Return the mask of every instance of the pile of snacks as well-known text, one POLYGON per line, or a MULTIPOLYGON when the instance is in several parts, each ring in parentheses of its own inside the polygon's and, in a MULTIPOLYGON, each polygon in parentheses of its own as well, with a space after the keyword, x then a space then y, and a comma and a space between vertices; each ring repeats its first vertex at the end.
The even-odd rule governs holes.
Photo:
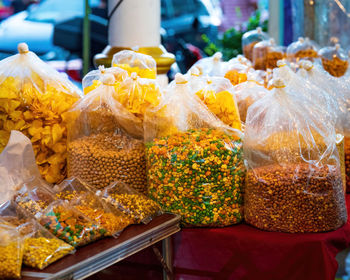
POLYGON ((133 223, 147 223, 154 217, 160 214, 161 212, 160 206, 154 201, 142 194, 129 187, 125 184, 120 182, 116 182, 102 191, 102 196, 103 200, 112 205, 121 211, 129 216, 133 221, 133 223))
POLYGON ((334 127, 332 123, 324 120, 324 109, 313 104, 301 94, 297 95, 293 92, 293 88, 280 79, 275 79, 273 92, 260 99, 248 109, 245 131, 244 146, 244 155, 248 165, 248 169, 245 193, 245 219, 248 223, 265 230, 292 232, 319 232, 337 229, 346 222, 347 216, 339 155, 336 146, 336 136, 334 127))
POLYGON ((66 174, 66 140, 67 136, 66 123, 64 116, 65 112, 80 98, 80 92, 70 81, 37 57, 36 55, 28 50, 28 46, 24 44, 20 44, 18 48, 20 53, 1 61, 0 66, 2 70, 0 74, 0 112, 2 112, 0 118, 0 151, 2 151, 8 141, 11 130, 19 130, 31 139, 38 166, 41 174, 45 180, 51 183, 59 182, 63 180, 66 174))

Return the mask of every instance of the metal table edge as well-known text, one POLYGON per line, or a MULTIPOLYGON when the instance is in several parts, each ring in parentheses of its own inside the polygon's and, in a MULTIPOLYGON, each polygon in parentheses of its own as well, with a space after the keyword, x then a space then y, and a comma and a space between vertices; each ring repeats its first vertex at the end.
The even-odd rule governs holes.
POLYGON ((85 260, 57 273, 53 274, 45 279, 49 280, 66 279, 84 279, 134 254, 180 231, 180 224, 179 224, 181 217, 175 214, 174 218, 153 228, 146 231, 141 235, 136 236, 126 241, 85 260), (87 270, 93 270, 88 266, 95 262, 96 269, 87 273, 87 270), (124 247, 128 249, 127 251, 123 251, 124 247), (131 247, 131 243, 135 243, 131 247), (99 265, 102 261, 103 265, 99 265), (135 250, 129 250, 131 249, 135 248, 135 250), (110 260, 108 263, 105 261, 110 260))

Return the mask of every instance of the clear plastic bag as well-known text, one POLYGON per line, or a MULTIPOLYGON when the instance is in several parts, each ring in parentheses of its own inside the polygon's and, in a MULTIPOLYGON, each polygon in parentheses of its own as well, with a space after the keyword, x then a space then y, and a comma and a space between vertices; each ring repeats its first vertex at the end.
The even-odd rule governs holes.
POLYGON ((105 68, 103 67, 105 66, 99 66, 98 70, 94 70, 90 71, 87 75, 85 75, 82 81, 82 85, 83 89, 85 95, 91 91, 95 89, 102 84, 101 80, 104 74, 112 74, 114 77, 116 83, 120 83, 121 82, 128 77, 128 72, 125 70, 117 67, 105 68))
POLYGON ((258 43, 254 46, 253 53, 253 65, 254 69, 259 70, 273 69, 277 67, 277 61, 278 61, 285 58, 285 47, 276 45, 274 39, 270 39, 268 40, 262 41, 258 43))
MULTIPOLYGON (((293 89, 280 79, 275 79, 273 92, 254 103, 248 110, 246 122, 244 144, 244 156, 248 166, 245 193, 245 220, 250 224, 264 230, 290 232, 319 232, 337 229, 347 221, 347 214, 338 152, 336 146, 336 135, 334 127, 320 107, 315 106, 301 94, 292 94, 293 89)), ((304 91, 301 87, 299 91, 304 91)))
POLYGON ((143 54, 128 50, 124 50, 117 53, 113 56, 112 64, 114 67, 118 67, 126 70, 130 76, 134 72, 140 77, 150 79, 156 79, 157 72, 156 67, 156 62, 151 56, 143 54))
POLYGON ((230 80, 231 84, 234 86, 236 85, 244 82, 247 81, 247 77, 250 67, 243 64, 237 63, 228 63, 226 68, 226 72, 224 76, 226 79, 230 80))
POLYGON ((16 227, 0 222, 0 279, 17 279, 21 277, 21 271, 23 256, 23 252, 24 248, 22 239, 16 228, 16 227))
POLYGON ((146 179, 146 170, 145 153, 143 139, 143 117, 131 111, 124 103, 135 101, 130 108, 134 108, 138 104, 145 110, 144 104, 140 103, 136 100, 139 95, 145 93, 142 97, 148 96, 154 92, 148 93, 144 91, 138 91, 137 84, 146 80, 136 77, 124 80, 118 89, 114 87, 114 78, 110 75, 105 74, 103 84, 91 92, 75 105, 70 112, 68 155, 68 175, 71 177, 78 177, 91 186, 98 189, 102 189, 117 180, 132 184, 140 191, 145 193, 147 184, 146 179), (132 99, 130 94, 135 94, 132 99))
POLYGON ((61 200, 57 200, 50 204, 42 214, 39 220, 40 224, 48 230, 55 236, 74 247, 82 246, 95 241, 105 236, 108 231, 96 222, 90 219, 74 207, 61 200))
POLYGON ((242 47, 243 53, 246 58, 251 61, 253 61, 253 49, 255 45, 259 42, 266 40, 270 39, 269 38, 268 34, 262 31, 261 27, 259 27, 254 30, 249 31, 243 34, 242 39, 242 47))
POLYGON ((290 61, 294 62, 298 62, 299 60, 306 59, 312 61, 318 57, 318 49, 315 43, 308 38, 299 37, 298 40, 290 44, 287 48, 287 57, 290 61))
POLYGON ((121 211, 110 206, 105 202, 100 199, 96 194, 91 192, 86 193, 78 196, 70 202, 71 205, 82 213, 87 217, 97 223, 106 230, 105 236, 109 236, 118 237, 122 230, 134 222, 130 217, 121 212, 121 211))
POLYGON ((97 191, 92 187, 78 178, 72 177, 73 178, 68 178, 63 181, 58 185, 55 186, 53 190, 57 199, 65 200, 70 201, 89 192, 95 193, 93 192, 97 191))
POLYGON ((339 44, 337 44, 333 47, 325 47, 320 50, 319 53, 322 63, 324 69, 333 76, 335 77, 339 77, 343 76, 346 72, 347 71, 349 62, 348 63, 349 58, 347 53, 341 48, 339 44))
POLYGON ((264 81, 257 77, 255 73, 250 73, 246 82, 239 84, 235 86, 234 91, 237 102, 239 112, 241 121, 244 122, 246 121, 246 116, 248 108, 255 102, 270 92, 264 87, 264 81))
POLYGON ((135 224, 141 223, 146 223, 150 222, 153 218, 161 214, 161 208, 157 203, 146 196, 138 192, 127 185, 121 182, 116 182, 111 185, 107 187, 99 193, 104 201, 112 205, 127 215, 132 219, 135 224))
POLYGON ((242 215, 242 197, 245 172, 242 155, 241 140, 241 132, 225 125, 207 109, 197 96, 192 94, 187 82, 181 74, 177 74, 174 82, 169 85, 167 94, 159 107, 152 111, 148 111, 145 116, 145 130, 146 152, 148 172, 149 196, 161 206, 163 210, 182 215, 182 225, 187 226, 225 226, 240 222, 242 215))
POLYGON ((190 86, 193 93, 197 95, 202 102, 206 105, 210 112, 220 119, 223 123, 235 129, 242 130, 242 127, 233 87, 230 82, 226 78, 218 77, 207 77, 205 78, 195 78, 193 82, 189 81, 190 86))
POLYGON ((55 200, 54 194, 49 188, 46 182, 39 178, 34 178, 21 185, 21 187, 18 192, 14 196, 14 200, 20 207, 34 216, 38 218, 43 210, 51 203, 55 200))
POLYGON ((18 130, 31 139, 37 163, 41 174, 45 180, 51 183, 55 183, 64 180, 66 173, 66 139, 67 135, 65 118, 64 117, 65 113, 80 97, 81 91, 71 83, 68 79, 41 60, 33 53, 29 51, 27 45, 19 44, 19 54, 6 58, 0 62, 1 71, 0 76, 0 121, 0 152, 4 148, 9 138, 11 130, 18 130))
POLYGON ((213 55, 213 56, 200 59, 191 67, 189 71, 191 71, 194 67, 198 68, 200 72, 199 74, 202 76, 219 76, 223 77, 225 75, 227 63, 223 61, 222 60, 222 53, 218 52, 213 55))
POLYGON ((240 64, 244 65, 248 67, 252 67, 252 63, 249 59, 242 55, 237 55, 237 56, 233 58, 228 61, 228 64, 240 64))

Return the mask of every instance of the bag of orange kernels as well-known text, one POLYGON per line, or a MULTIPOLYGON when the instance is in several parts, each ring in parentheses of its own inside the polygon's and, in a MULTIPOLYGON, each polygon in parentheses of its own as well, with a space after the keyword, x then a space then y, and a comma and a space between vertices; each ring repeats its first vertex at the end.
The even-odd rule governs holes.
POLYGON ((79 99, 81 94, 80 90, 71 83, 68 79, 38 58, 34 53, 29 51, 27 45, 22 43, 18 47, 19 53, 3 60, 0 63, 0 151, 2 151, 8 142, 11 130, 18 130, 28 136, 32 142, 38 166, 41 174, 45 180, 51 183, 56 183, 62 181, 66 175, 66 141, 67 135, 65 117, 65 113, 79 99))

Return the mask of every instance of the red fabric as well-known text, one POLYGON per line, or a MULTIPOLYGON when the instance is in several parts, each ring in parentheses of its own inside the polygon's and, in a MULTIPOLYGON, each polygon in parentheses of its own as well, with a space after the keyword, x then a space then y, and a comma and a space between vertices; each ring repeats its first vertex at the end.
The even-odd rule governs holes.
MULTIPOLYGON (((244 224, 223 228, 198 228, 184 229, 175 236, 175 258, 174 262, 176 279, 196 280, 211 279, 231 279, 238 280, 242 279, 263 280, 334 280, 338 266, 335 256, 341 251, 350 246, 350 237, 349 206, 348 209, 348 222, 338 230, 326 233, 304 234, 293 234, 263 231, 244 224)), ((346 195, 347 205, 350 206, 350 195, 346 195)))

